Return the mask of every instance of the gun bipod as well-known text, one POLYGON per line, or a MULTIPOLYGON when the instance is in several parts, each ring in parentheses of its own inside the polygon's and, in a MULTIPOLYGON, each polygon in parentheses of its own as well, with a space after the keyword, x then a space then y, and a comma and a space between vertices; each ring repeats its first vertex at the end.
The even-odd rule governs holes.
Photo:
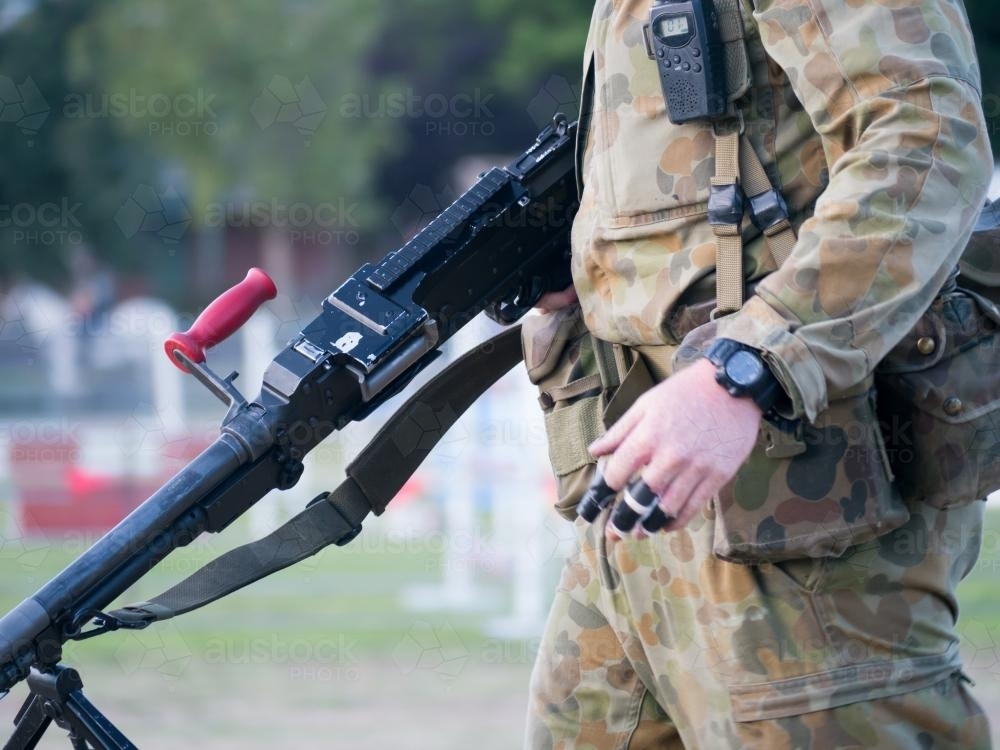
POLYGON ((2 750, 31 750, 35 748, 52 722, 69 733, 69 738, 75 750, 139 750, 82 694, 83 682, 77 670, 56 664, 42 669, 33 666, 26 681, 30 692, 14 720, 15 731, 2 750))

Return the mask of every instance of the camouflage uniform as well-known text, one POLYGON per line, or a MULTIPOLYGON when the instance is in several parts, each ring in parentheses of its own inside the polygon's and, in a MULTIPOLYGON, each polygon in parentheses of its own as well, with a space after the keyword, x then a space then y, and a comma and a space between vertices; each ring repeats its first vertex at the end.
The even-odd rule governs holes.
MULTIPOLYGON (((650 0, 597 0, 587 43, 581 210, 573 227, 573 271, 584 321, 594 336, 631 347, 658 347, 680 367, 714 335, 735 339, 761 350, 791 399, 791 415, 813 426, 846 397, 865 403, 875 369, 929 308, 965 245, 985 195, 992 161, 980 104, 980 81, 969 24, 959 0, 742 0, 752 67, 746 135, 789 206, 798 239, 792 258, 776 269, 762 236, 748 221, 743 227, 745 275, 758 285, 741 310, 677 340, 677 312, 714 271, 716 241, 705 217, 716 142, 710 124, 671 125, 666 117, 655 66, 645 55, 641 27, 648 18, 650 0)), ((979 548, 983 503, 918 503, 872 490, 880 482, 855 478, 859 456, 879 465, 875 447, 848 445, 847 492, 788 488, 789 477, 742 477, 777 504, 766 519, 781 530, 781 544, 745 542, 755 518, 728 512, 742 501, 731 487, 683 531, 606 544, 606 511, 593 526, 575 522, 581 546, 564 571, 534 674, 527 744, 538 748, 987 747, 987 720, 965 689, 957 648, 955 585, 973 566, 979 548), (831 544, 794 544, 796 524, 822 528, 824 513, 836 515, 831 544), (827 504, 819 516, 797 515, 809 500, 827 504)), ((566 512, 594 468, 590 464, 560 473, 566 512)), ((576 350, 572 375, 589 359, 576 350)), ((823 466, 812 464, 805 473, 823 477, 823 466)), ((812 488, 825 482, 811 475, 802 482, 812 488)))

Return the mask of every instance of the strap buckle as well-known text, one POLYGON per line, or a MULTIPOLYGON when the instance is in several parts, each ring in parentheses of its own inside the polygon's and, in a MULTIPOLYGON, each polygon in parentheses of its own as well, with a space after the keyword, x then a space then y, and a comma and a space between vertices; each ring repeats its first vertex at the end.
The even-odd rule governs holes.
POLYGON ((765 447, 765 453, 768 457, 777 459, 792 458, 806 452, 807 446, 805 442, 804 427, 801 419, 792 420, 772 412, 765 414, 760 426, 760 432, 764 439, 765 447))
POLYGON ((714 227, 726 227, 737 230, 741 224, 745 213, 745 195, 739 182, 711 185, 708 206, 708 217, 710 225, 714 227))
POLYGON ((789 218, 788 206, 782 194, 777 190, 773 188, 749 199, 751 220, 760 231, 769 236, 785 228, 782 222, 787 222, 789 218))

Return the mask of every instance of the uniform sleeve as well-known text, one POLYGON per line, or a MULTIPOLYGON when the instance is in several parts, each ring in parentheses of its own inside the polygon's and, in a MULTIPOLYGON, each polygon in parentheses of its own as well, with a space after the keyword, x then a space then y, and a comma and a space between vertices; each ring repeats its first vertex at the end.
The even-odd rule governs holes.
POLYGON ((981 105, 980 80, 971 33, 961 3, 950 0, 914 0, 892 3, 845 0, 757 0, 755 14, 767 52, 782 69, 822 141, 829 172, 828 183, 811 218, 803 224, 790 259, 761 283, 742 309, 720 320, 717 334, 759 348, 792 399, 794 414, 812 420, 827 404, 828 394, 859 384, 919 318, 943 284, 966 244, 985 197, 993 166, 981 105))

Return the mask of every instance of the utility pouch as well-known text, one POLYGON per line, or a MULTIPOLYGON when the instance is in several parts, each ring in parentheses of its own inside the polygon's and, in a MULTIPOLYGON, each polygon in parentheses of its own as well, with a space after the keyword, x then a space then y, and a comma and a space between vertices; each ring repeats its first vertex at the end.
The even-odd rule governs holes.
POLYGON ((880 396, 880 415, 888 440, 888 452, 901 493, 908 502, 924 502, 936 508, 957 507, 980 499, 1000 488, 1000 302, 1000 214, 995 203, 986 207, 953 277, 911 331, 880 364, 875 372, 880 396))
POLYGON ((907 522, 910 513, 894 485, 877 416, 872 377, 849 391, 831 398, 829 405, 812 424, 800 420, 791 425, 779 427, 764 421, 754 450, 733 479, 712 501, 715 515, 714 554, 720 558, 741 563, 777 562, 790 559, 836 557, 907 522))
MULTIPOLYGON (((895 485, 878 416, 873 376, 851 389, 830 395, 828 406, 811 424, 802 420, 762 421, 755 448, 733 478, 712 500, 708 510, 714 521, 713 553, 719 558, 745 564, 838 556, 904 524, 911 514, 895 485)), ((689 331, 673 359, 674 372, 698 361, 718 332, 716 320, 689 331)))
POLYGON ((914 328, 880 365, 877 372, 882 407, 880 416, 890 438, 888 450, 902 495, 909 501, 921 501, 938 508, 956 507, 983 498, 1000 487, 1000 342, 996 306, 977 293, 959 288, 939 297, 914 328))
MULTIPOLYGON (((1000 269, 1000 211, 996 204, 987 206, 960 263, 960 276, 952 278, 922 317, 876 369, 874 376, 848 393, 832 396, 828 407, 813 424, 795 423, 790 431, 766 424, 750 458, 715 500, 715 554, 739 562, 777 561, 803 556, 815 557, 838 556, 905 523, 914 502, 924 502, 941 509, 975 501, 1000 487, 1000 269)), ((714 334, 708 326, 687 336, 677 358, 691 359, 714 334)))
POLYGON ((570 306, 548 314, 527 316, 522 323, 522 342, 529 379, 539 389, 539 402, 544 415, 550 462, 557 481, 556 511, 569 520, 575 520, 577 504, 589 485, 597 464, 586 448, 628 409, 641 394, 653 386, 653 380, 642 358, 633 357, 625 349, 596 339, 585 326, 579 306, 570 306))
POLYGON ((583 321, 579 306, 573 305, 547 314, 529 315, 522 321, 522 343, 528 378, 539 389, 539 402, 544 416, 550 461, 556 478, 557 488, 556 511, 567 518, 574 519, 576 505, 588 486, 596 464, 586 451, 587 445, 602 434, 603 388, 590 334, 583 321))

